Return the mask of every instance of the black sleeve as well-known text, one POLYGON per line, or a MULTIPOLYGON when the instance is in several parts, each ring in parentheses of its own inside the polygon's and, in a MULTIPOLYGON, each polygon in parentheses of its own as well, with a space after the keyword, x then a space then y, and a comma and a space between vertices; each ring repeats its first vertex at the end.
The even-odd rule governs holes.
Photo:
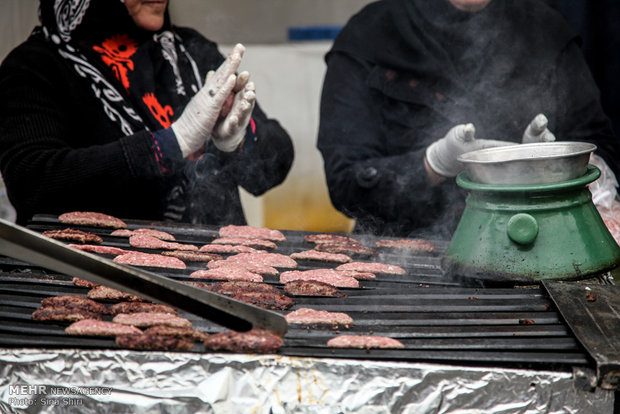
MULTIPOLYGON (((425 145, 418 145, 416 150, 398 154, 390 154, 387 148, 390 135, 395 129, 385 125, 381 112, 384 99, 391 99, 366 86, 369 69, 362 63, 340 53, 331 53, 322 91, 318 145, 323 157, 328 188, 332 202, 337 209, 351 217, 382 223, 396 222, 405 227, 419 227, 428 225, 433 218, 442 188, 430 186, 424 166, 425 145)), ((419 140, 415 131, 410 130, 402 133, 409 135, 405 140, 419 140)))
POLYGON ((558 61, 555 84, 558 108, 553 124, 550 123, 550 129, 556 136, 557 140, 570 141, 585 141, 594 143, 598 148, 596 153, 602 157, 618 177, 620 170, 620 140, 614 136, 610 122, 602 109, 600 101, 600 93, 593 79, 589 69, 578 46, 575 42, 571 42, 561 54, 558 61))
POLYGON ((32 47, 20 55, 14 55, 4 63, 0 72, 0 167, 7 186, 9 196, 18 213, 18 221, 22 223, 36 213, 58 213, 80 209, 106 212, 124 217, 138 216, 151 218, 158 207, 158 199, 162 198, 162 174, 155 159, 151 134, 145 131, 126 137, 109 122, 89 89, 78 83, 79 79, 64 74, 71 73, 51 54, 32 47), (92 113, 101 114, 100 118, 92 113))

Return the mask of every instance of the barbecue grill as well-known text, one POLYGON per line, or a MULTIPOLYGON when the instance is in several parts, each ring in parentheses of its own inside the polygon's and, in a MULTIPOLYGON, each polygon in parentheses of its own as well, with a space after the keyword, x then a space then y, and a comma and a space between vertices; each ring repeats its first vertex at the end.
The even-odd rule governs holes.
MULTIPOLYGON (((21 397, 22 402, 57 398, 58 394, 50 395, 50 386, 62 383, 110 387, 107 394, 72 393, 69 401, 93 411, 99 402, 108 402, 111 412, 135 412, 158 406, 160 411, 176 411, 182 406, 189 412, 315 412, 330 406, 338 412, 449 412, 452 403, 444 398, 444 393, 452 394, 454 407, 492 411, 511 403, 517 412, 583 412, 612 413, 619 357, 612 338, 588 331, 577 336, 569 323, 571 310, 559 308, 564 302, 548 294, 559 286, 465 286, 457 276, 443 272, 440 260, 449 242, 433 239, 437 251, 430 253, 378 249, 377 257, 352 257, 361 261, 376 261, 405 267, 407 275, 378 275, 376 280, 360 280, 360 288, 340 288, 348 296, 343 298, 294 297, 296 304, 291 310, 306 307, 349 314, 355 320, 354 326, 337 328, 290 325, 277 355, 250 355, 208 352, 198 343, 191 352, 128 351, 117 347, 113 339, 68 336, 63 332, 67 324, 33 321, 30 316, 46 296, 69 294, 85 295, 89 289, 72 285, 71 276, 6 257, 0 257, 0 319, 0 358, 5 378, 0 386, 0 405, 14 408, 9 399, 21 397), (405 345, 405 349, 336 349, 325 346, 329 339, 340 333, 380 335, 396 338, 405 345), (599 343, 607 342, 612 354, 591 351, 595 335, 599 343), (43 392, 11 388, 16 385, 44 385, 43 392), (231 405, 231 397, 246 403, 240 411, 231 405)), ((131 229, 148 227, 174 234, 178 242, 202 245, 216 239, 218 227, 201 227, 151 221, 125 220, 131 229)), ((283 231, 288 240, 278 243, 277 253, 288 254, 313 248, 304 238, 307 232, 283 231)), ((154 253, 158 251, 130 247, 127 238, 111 236, 108 229, 70 226, 102 236, 104 245, 154 253)), ((205 263, 188 262, 185 270, 153 268, 147 270, 183 282, 192 271, 205 268, 205 263)), ((57 216, 37 215, 27 227, 38 232, 69 227, 58 222, 57 216)), ((212 333, 226 330, 222 326, 194 314, 182 313, 198 329, 212 333)), ((334 262, 298 261, 300 270, 335 267, 334 262)), ((377 238, 367 235, 353 236, 365 245, 373 248, 377 238)), ((265 276, 265 282, 278 286, 278 276, 265 276)), ((605 289, 599 292, 598 306, 605 306, 605 289)), ((590 284, 578 282, 583 289, 590 284)))

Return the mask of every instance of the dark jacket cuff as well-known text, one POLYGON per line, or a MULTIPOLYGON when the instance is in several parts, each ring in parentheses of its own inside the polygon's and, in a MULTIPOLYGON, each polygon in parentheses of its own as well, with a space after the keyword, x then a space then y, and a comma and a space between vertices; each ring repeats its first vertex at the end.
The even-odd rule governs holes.
POLYGON ((164 174, 169 173, 173 170, 174 164, 180 162, 183 158, 177 139, 171 127, 166 129, 158 130, 152 133, 153 141, 153 151, 161 172, 164 174))

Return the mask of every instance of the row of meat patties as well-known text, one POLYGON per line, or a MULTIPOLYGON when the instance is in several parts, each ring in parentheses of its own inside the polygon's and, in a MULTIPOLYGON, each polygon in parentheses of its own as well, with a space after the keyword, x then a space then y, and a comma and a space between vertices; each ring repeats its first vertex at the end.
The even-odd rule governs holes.
MULTIPOLYGON (((158 249, 159 253, 145 253, 103 245, 99 235, 70 227, 44 232, 46 236, 71 243, 71 247, 95 253, 114 256, 114 261, 128 265, 180 269, 186 269, 186 262, 205 262, 208 268, 191 272, 186 283, 267 309, 289 312, 283 315, 289 323, 312 327, 324 325, 348 328, 355 323, 346 313, 311 309, 306 307, 290 310, 295 304, 293 296, 347 297, 339 288, 358 288, 360 280, 375 279, 377 274, 406 275, 405 270, 399 266, 376 262, 354 261, 350 256, 360 254, 368 257, 376 254, 376 250, 364 245, 351 236, 332 234, 310 234, 304 237, 315 248, 286 255, 274 252, 286 238, 282 232, 273 229, 232 225, 219 228, 219 237, 201 247, 177 242, 172 234, 157 229, 145 228, 128 229, 124 221, 108 215, 92 212, 73 212, 59 216, 59 221, 69 226, 90 226, 112 229, 110 236, 128 237, 130 246, 142 249, 158 249), (334 267, 297 271, 297 260, 334 263, 334 267), (278 276, 283 289, 264 282, 265 275, 278 276)), ((87 297, 72 295, 57 296, 44 299, 39 309, 33 313, 33 319, 69 322, 65 332, 70 335, 114 336, 119 347, 136 349, 191 350, 197 341, 212 351, 275 353, 283 344, 282 338, 270 332, 257 330, 242 333, 230 331, 211 334, 194 329, 188 319, 180 317, 175 309, 165 305, 149 303, 145 299, 76 277, 72 280, 76 285, 90 288, 87 297)), ((328 341, 327 346, 351 348, 403 348, 403 344, 396 339, 371 335, 338 335, 328 341)), ((375 247, 432 252, 435 246, 427 240, 402 239, 398 240, 378 240, 375 247)))

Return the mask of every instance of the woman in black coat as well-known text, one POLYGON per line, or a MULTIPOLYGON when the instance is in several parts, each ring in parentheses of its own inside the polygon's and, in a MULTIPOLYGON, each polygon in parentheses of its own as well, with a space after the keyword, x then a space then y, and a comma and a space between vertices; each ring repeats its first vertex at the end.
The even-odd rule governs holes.
POLYGON ((0 68, 0 167, 19 223, 24 223, 35 213, 57 214, 69 211, 97 211, 125 218, 172 220, 210 224, 245 223, 237 186, 257 196, 282 182, 289 171, 294 155, 290 137, 277 121, 268 118, 255 102, 255 90, 247 72, 237 73, 244 49, 239 44, 226 60, 215 45, 194 30, 172 26, 166 2, 92 0, 40 1, 40 24, 26 41, 10 53, 0 68))
POLYGON ((598 152, 617 175, 618 143, 599 104, 598 93, 572 32, 558 15, 538 0, 383 0, 368 5, 346 24, 326 57, 327 68, 322 95, 318 147, 323 156, 328 187, 333 205, 345 214, 356 219, 356 231, 395 236, 426 235, 449 237, 458 222, 466 194, 452 180, 463 168, 456 160, 458 154, 480 148, 511 143, 557 140, 588 141, 598 145, 598 152))

